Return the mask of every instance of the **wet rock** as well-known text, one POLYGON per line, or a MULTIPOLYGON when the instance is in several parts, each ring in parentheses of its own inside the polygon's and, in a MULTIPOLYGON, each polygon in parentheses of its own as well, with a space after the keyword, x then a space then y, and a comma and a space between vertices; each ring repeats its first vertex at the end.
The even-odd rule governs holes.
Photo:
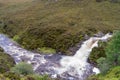
POLYGON ((84 39, 86 40, 90 38, 87 34, 85 34, 84 39))
MULTIPOLYGON (((91 43, 91 38, 90 40, 86 40, 82 46, 82 48, 81 50, 80 48, 79 50, 80 46, 81 48, 81 43, 83 43, 83 41, 78 44, 76 50, 73 52, 75 53, 77 50, 78 54, 77 52, 77 56, 71 56, 55 55, 43 55, 37 54, 33 52, 31 52, 21 48, 19 45, 18 47, 16 43, 15 45, 14 42, 4 35, 2 34, 0 34, 0 45, 8 55, 9 53, 14 59, 16 63, 16 64, 22 61, 23 60, 31 64, 32 64, 33 68, 36 73, 43 74, 47 74, 51 76, 56 74, 58 78, 59 77, 61 78, 59 79, 66 80, 84 80, 90 75, 93 73, 92 69, 94 68, 87 62, 88 54, 89 56, 91 49, 92 51, 92 47, 94 47, 94 45, 90 45, 93 46, 89 48, 87 44, 85 43, 91 43), (12 45, 9 44, 13 43, 12 44, 12 45)), ((103 36, 105 37, 99 38, 103 40, 107 39, 108 36, 103 36)), ((102 33, 100 33, 95 36, 102 36, 102 33)), ((96 42, 95 44, 97 44, 96 42)))
POLYGON ((22 61, 26 62, 31 59, 25 56, 22 56, 20 57, 22 61))
POLYGON ((18 54, 14 54, 11 56, 18 56, 18 54))
POLYGON ((33 56, 38 58, 42 56, 39 54, 36 54, 33 56))
POLYGON ((94 34, 94 37, 101 37, 105 35, 104 33, 100 32, 96 33, 98 34, 94 34))
POLYGON ((53 55, 46 55, 43 57, 47 60, 52 61, 50 62, 61 61, 59 60, 63 57, 61 55, 55 54, 53 55))

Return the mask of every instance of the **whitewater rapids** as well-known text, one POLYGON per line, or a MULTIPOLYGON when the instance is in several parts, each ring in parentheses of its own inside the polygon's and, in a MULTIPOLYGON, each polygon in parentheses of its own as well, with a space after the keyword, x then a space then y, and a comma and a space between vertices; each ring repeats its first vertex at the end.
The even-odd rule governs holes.
POLYGON ((100 40, 105 41, 109 38, 113 36, 109 34, 107 34, 102 37, 92 37, 84 42, 83 43, 81 46, 81 48, 74 54, 76 55, 71 56, 55 55, 43 55, 29 51, 26 50, 20 47, 17 43, 13 41, 5 35, 4 34, 0 34, 0 47, 2 47, 7 54, 11 55, 14 59, 17 65, 20 62, 24 61, 30 64, 32 64, 33 68, 34 71, 39 74, 44 75, 42 74, 47 74, 53 78, 61 78, 63 80, 84 80, 90 75, 94 73, 98 74, 99 73, 100 73, 99 69, 94 67, 90 64, 87 62, 88 56, 89 58, 90 53, 94 47, 98 47, 98 41, 100 40))

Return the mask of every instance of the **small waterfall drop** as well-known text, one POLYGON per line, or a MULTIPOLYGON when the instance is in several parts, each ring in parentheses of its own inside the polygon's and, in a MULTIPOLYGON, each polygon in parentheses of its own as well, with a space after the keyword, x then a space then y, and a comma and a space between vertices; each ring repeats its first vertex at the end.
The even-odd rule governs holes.
POLYGON ((98 41, 100 40, 105 41, 109 38, 113 36, 112 35, 106 34, 106 35, 100 38, 94 37, 92 37, 84 42, 83 43, 81 47, 76 53, 74 56, 66 56, 62 57, 61 61, 60 62, 61 66, 62 64, 62 68, 59 68, 58 71, 61 75, 62 74, 65 72, 69 71, 68 74, 72 76, 73 74, 75 75, 79 75, 79 78, 78 79, 82 80, 86 79, 84 78, 85 74, 86 76, 91 74, 93 72, 97 73, 96 74, 100 73, 99 69, 94 67, 94 68, 87 62, 88 56, 89 58, 90 53, 94 47, 98 47, 98 41), (91 71, 92 69, 92 72, 91 71))
POLYGON ((99 69, 96 68, 92 66, 87 61, 88 58, 93 48, 98 46, 98 41, 100 40, 105 41, 109 38, 113 36, 109 34, 107 34, 100 38, 96 37, 92 37, 84 42, 83 43, 81 46, 81 48, 77 51, 75 55, 71 56, 55 55, 39 55, 41 54, 31 52, 26 50, 22 48, 16 43, 3 34, 0 34, 0 47, 2 47, 7 54, 11 55, 14 59, 16 63, 17 64, 22 61, 26 61, 28 63, 33 65, 33 68, 36 73, 43 74, 47 74, 51 76, 53 78, 57 78, 55 77, 62 78, 64 80, 84 80, 90 75, 94 72, 96 73, 96 74, 100 72, 99 69))

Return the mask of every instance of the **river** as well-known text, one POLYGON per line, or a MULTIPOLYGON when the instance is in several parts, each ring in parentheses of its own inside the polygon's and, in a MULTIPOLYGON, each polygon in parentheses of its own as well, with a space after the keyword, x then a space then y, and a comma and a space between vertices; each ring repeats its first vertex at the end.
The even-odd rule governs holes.
POLYGON ((17 64, 22 61, 24 61, 30 64, 32 64, 33 68, 34 71, 39 74, 48 74, 50 77, 55 78, 61 78, 63 80, 84 80, 90 75, 96 73, 96 74, 100 73, 99 69, 94 67, 89 63, 87 62, 88 56, 89 58, 90 53, 94 47, 98 47, 98 41, 100 40, 105 41, 109 38, 113 36, 109 34, 107 34, 102 37, 92 37, 85 41, 84 41, 79 50, 76 51, 75 55, 71 56, 59 55, 55 54, 43 55, 33 52, 27 50, 22 48, 14 41, 5 35, 4 34, 0 34, 0 47, 2 47, 7 54, 11 55, 11 57, 13 57, 16 63, 17 64))

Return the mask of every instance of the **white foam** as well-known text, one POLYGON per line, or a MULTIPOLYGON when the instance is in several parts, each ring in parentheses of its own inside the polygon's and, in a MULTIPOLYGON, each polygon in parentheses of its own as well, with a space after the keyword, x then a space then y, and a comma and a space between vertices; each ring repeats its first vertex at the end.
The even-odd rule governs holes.
POLYGON ((101 71, 97 68, 95 67, 94 66, 93 71, 95 74, 99 74, 100 72, 101 71))
MULTIPOLYGON (((88 56, 89 58, 90 53, 94 47, 98 47, 98 41, 101 40, 105 40, 113 36, 110 36, 112 35, 107 34, 106 35, 100 38, 94 37, 93 37, 89 39, 84 42, 83 43, 81 47, 76 53, 74 56, 66 56, 62 57, 61 62, 60 60, 60 64, 63 66, 60 68, 56 68, 59 74, 63 74, 65 72, 70 70, 72 66, 73 69, 74 67, 74 74, 78 74, 81 75, 85 72, 87 64, 88 65, 90 64, 87 62, 88 56)), ((99 69, 97 68, 93 68, 93 72, 97 73, 96 74, 100 73, 99 69)))
MULTIPOLYGON (((71 75, 77 77, 75 76, 80 77, 79 79, 83 80, 83 78, 82 78, 85 73, 86 76, 86 73, 92 70, 94 72, 97 74, 100 73, 99 69, 94 67, 93 70, 91 69, 91 65, 87 62, 87 60, 91 52, 94 47, 98 47, 98 41, 101 40, 105 41, 109 38, 113 36, 111 35, 107 34, 104 36, 99 38, 97 37, 92 37, 84 42, 83 43, 81 46, 81 48, 74 54, 76 55, 70 56, 63 56, 59 63, 60 63, 60 66, 56 67, 56 66, 49 67, 53 70, 55 70, 55 75, 54 73, 51 77, 55 78, 57 75, 61 75, 66 72, 67 72, 71 75), (90 68, 91 70, 89 70, 90 68)), ((12 41, 4 35, 0 34, 0 46, 4 49, 7 54, 10 54, 15 60, 17 65, 21 60, 22 62, 21 57, 22 56, 24 56, 26 59, 28 63, 33 65, 33 69, 36 70, 41 64, 45 64, 47 62, 45 58, 44 59, 44 55, 40 55, 40 54, 33 53, 24 49, 23 49, 16 45, 15 46, 13 41, 12 41), (35 57, 35 55, 38 55, 38 57, 35 57)), ((69 79, 69 78, 73 80, 73 78, 71 77, 67 78, 69 79)))

